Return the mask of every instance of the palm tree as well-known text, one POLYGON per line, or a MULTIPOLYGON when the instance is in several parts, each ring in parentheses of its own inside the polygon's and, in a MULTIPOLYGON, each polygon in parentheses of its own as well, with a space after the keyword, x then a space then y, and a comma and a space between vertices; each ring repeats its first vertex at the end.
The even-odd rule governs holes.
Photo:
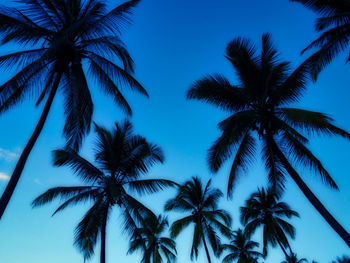
POLYGON ((232 242, 231 240, 230 244, 223 245, 223 249, 225 250, 229 250, 230 253, 224 257, 223 262, 224 263, 230 263, 236 260, 237 260, 237 263, 256 263, 258 262, 258 258, 263 257, 263 254, 262 254, 254 249, 259 247, 259 243, 250 240, 248 236, 241 230, 243 229, 238 229, 238 230, 234 232, 232 242))
POLYGON ((104 1, 94 0, 72 0, 68 1, 56 0, 19 0, 20 4, 19 8, 0 7, 0 31, 2 35, 2 43, 14 42, 19 43, 31 49, 0 56, 0 66, 7 68, 19 68, 18 73, 0 87, 0 113, 12 108, 28 97, 37 99, 36 106, 46 99, 41 116, 15 167, 10 180, 0 200, 0 219, 3 214, 18 182, 28 157, 34 146, 43 128, 54 99, 59 90, 65 99, 64 111, 66 118, 63 133, 67 140, 67 146, 78 150, 84 137, 90 130, 93 108, 93 104, 88 85, 86 69, 106 94, 111 95, 117 104, 129 114, 131 114, 131 108, 119 89, 123 84, 147 96, 145 89, 132 76, 134 66, 133 61, 119 35, 121 29, 131 21, 131 12, 140 0, 131 0, 107 12, 104 1))
POLYGON ((291 177, 309 201, 346 243, 350 247, 350 235, 329 212, 312 191, 308 187, 294 167, 299 165, 310 168, 318 174, 323 182, 334 189, 338 189, 337 185, 322 164, 306 146, 309 141, 306 135, 311 134, 337 135, 350 139, 350 134, 334 125, 332 119, 325 114, 297 108, 287 108, 288 104, 297 102, 305 91, 309 70, 307 65, 303 64, 293 71, 290 70, 290 63, 281 61, 277 51, 271 42, 270 34, 263 34, 262 39, 262 49, 261 54, 257 54, 255 46, 247 39, 237 38, 227 45, 226 58, 230 61, 237 73, 239 80, 237 85, 233 85, 222 75, 210 75, 196 82, 188 92, 187 97, 191 99, 203 100, 229 112, 230 116, 218 124, 222 134, 209 150, 208 162, 212 171, 217 172, 226 160, 235 153, 228 179, 228 194, 231 195, 237 180, 254 160, 257 147, 257 138, 262 144, 262 158, 268 171, 268 177, 271 184, 278 190, 282 190, 287 174, 291 177))
POLYGON ((128 253, 133 253, 137 250, 141 250, 143 253, 143 257, 140 263, 160 263, 165 262, 165 258, 168 263, 172 263, 175 262, 177 252, 176 249, 176 244, 174 240, 170 238, 162 236, 163 232, 167 229, 168 225, 168 219, 163 217, 158 216, 155 221, 154 217, 148 218, 145 220, 144 225, 136 230, 130 242, 130 247, 128 253))
POLYGON ((316 12, 320 16, 317 20, 315 27, 316 31, 320 32, 321 35, 307 46, 302 52, 303 53, 308 50, 315 48, 318 50, 307 60, 311 67, 314 79, 316 80, 317 76, 323 68, 331 62, 339 53, 347 50, 350 42, 350 4, 348 0, 338 0, 334 1, 324 0, 289 0, 293 2, 298 2, 316 12))
POLYGON ((215 255, 219 255, 221 251, 221 241, 218 232, 224 236, 230 238, 231 236, 231 231, 229 228, 231 224, 231 218, 228 212, 218 208, 218 201, 223 195, 219 189, 211 187, 211 181, 210 179, 204 187, 199 178, 194 177, 185 183, 179 190, 175 198, 168 200, 165 206, 165 211, 177 211, 183 213, 184 217, 174 222, 171 227, 171 237, 176 238, 188 225, 193 224, 194 228, 192 246, 190 255, 192 260, 198 256, 198 248, 203 244, 205 249, 206 255, 209 263, 211 263, 207 241, 207 239, 215 255))
POLYGON ((240 208, 241 212, 241 220, 245 227, 245 233, 250 237, 259 227, 263 228, 263 254, 267 256, 267 249, 269 245, 275 246, 278 244, 287 258, 289 255, 284 248, 288 247, 289 249, 291 254, 293 254, 288 241, 288 237, 295 238, 295 228, 288 222, 284 219, 289 219, 294 216, 299 216, 297 212, 293 211, 288 204, 279 201, 279 197, 276 193, 270 189, 266 190, 263 188, 252 194, 246 202, 244 206, 240 208))
POLYGON ((332 263, 350 263, 350 257, 346 256, 341 257, 343 258, 338 257, 335 261, 332 261, 332 263))
POLYGON ((280 263, 299 263, 306 262, 306 263, 309 261, 305 258, 298 259, 297 255, 294 253, 290 254, 292 255, 286 256, 286 260, 285 260, 280 263))
POLYGON ((58 198, 65 201, 56 209, 55 214, 70 206, 92 200, 93 204, 75 229, 75 244, 83 253, 86 260, 93 255, 98 236, 101 240, 101 246, 100 263, 106 263, 106 227, 109 216, 113 208, 117 207, 124 219, 123 227, 126 232, 132 235, 145 218, 150 216, 156 219, 153 213, 130 194, 134 192, 145 194, 156 192, 168 186, 175 186, 172 181, 161 179, 140 179, 141 176, 146 174, 155 163, 162 163, 164 159, 162 150, 158 146, 148 142, 144 137, 133 134, 132 125, 128 120, 121 124, 116 123, 115 127, 111 132, 95 124, 98 140, 95 150, 95 166, 72 149, 54 150, 54 166, 69 166, 84 184, 80 186, 51 188, 33 201, 33 207, 42 206, 58 198))

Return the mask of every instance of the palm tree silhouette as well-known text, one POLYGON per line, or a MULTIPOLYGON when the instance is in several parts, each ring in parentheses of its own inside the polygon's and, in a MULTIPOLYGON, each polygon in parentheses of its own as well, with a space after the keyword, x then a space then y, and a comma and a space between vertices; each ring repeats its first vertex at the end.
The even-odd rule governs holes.
POLYGON ((130 247, 128 253, 133 253, 138 250, 141 250, 143 254, 143 259, 142 257, 141 263, 160 263, 165 262, 165 258, 168 263, 172 263, 175 262, 177 252, 176 251, 176 244, 174 240, 170 238, 162 236, 163 232, 167 230, 168 224, 168 219, 161 216, 156 217, 156 221, 154 217, 147 218, 144 222, 144 224, 141 228, 136 229, 130 242, 130 247))
POLYGON ((153 193, 176 184, 171 181, 162 179, 140 179, 141 175, 146 175, 150 168, 157 163, 162 163, 164 159, 162 150, 158 146, 148 142, 144 137, 133 134, 132 125, 128 120, 121 124, 116 123, 115 127, 111 132, 95 124, 98 140, 95 150, 95 166, 72 149, 54 150, 54 166, 69 166, 84 184, 80 186, 51 188, 33 201, 33 207, 42 206, 58 198, 65 201, 56 209, 55 214, 68 207, 81 202, 91 201, 93 204, 75 229, 75 244, 82 252, 87 260, 93 255, 98 236, 101 238, 101 246, 100 263, 106 263, 106 229, 108 218, 113 208, 118 207, 120 212, 124 219, 123 227, 126 232, 132 235, 145 218, 150 217, 156 218, 151 211, 131 195, 132 191, 141 194, 153 193))
POLYGON ((285 260, 280 263, 299 263, 306 262, 306 263, 309 261, 305 258, 298 259, 297 255, 295 253, 291 253, 293 254, 286 256, 286 260, 285 260))
POLYGON ((298 102, 306 88, 309 69, 307 65, 303 64, 293 71, 290 70, 290 63, 281 61, 277 51, 271 42, 270 34, 263 34, 262 39, 262 49, 261 54, 257 54, 255 46, 247 39, 237 38, 227 45, 226 58, 230 61, 237 73, 239 80, 237 85, 232 85, 226 78, 219 74, 206 77, 196 82, 188 92, 187 97, 191 99, 203 100, 229 112, 230 116, 218 124, 221 134, 209 151, 208 160, 212 172, 217 172, 224 162, 235 153, 228 181, 228 194, 231 195, 237 180, 254 160, 257 146, 257 138, 262 144, 262 158, 268 171, 268 177, 271 184, 278 190, 282 190, 287 174, 291 177, 309 201, 346 243, 350 247, 350 235, 329 212, 305 183, 293 166, 301 165, 315 171, 327 185, 334 189, 338 189, 337 185, 322 164, 307 147, 308 140, 304 134, 312 134, 337 135, 350 139, 350 134, 334 125, 331 118, 322 113, 295 108, 287 108, 288 104, 298 102))
POLYGON ((121 29, 131 21, 131 9, 136 6, 139 0, 128 1, 107 13, 104 1, 92 0, 81 1, 77 0, 66 1, 56 0, 20 0, 21 7, 17 8, 2 7, 0 11, 0 31, 2 35, 2 43, 16 42, 32 49, 5 55, 0 57, 0 66, 8 68, 14 67, 19 69, 18 73, 0 87, 0 113, 8 110, 29 97, 37 98, 36 106, 46 99, 45 106, 34 131, 24 149, 13 172, 10 180, 0 200, 0 219, 3 214, 18 182, 28 157, 36 142, 43 128, 56 93, 60 91, 65 100, 64 111, 66 118, 63 133, 67 140, 68 146, 78 150, 84 137, 90 130, 93 108, 93 103, 90 93, 85 68, 89 69, 89 75, 98 81, 99 85, 105 93, 113 97, 116 103, 130 115, 131 109, 128 103, 119 90, 120 86, 125 85, 147 96, 147 92, 132 75, 133 71, 133 61, 119 35, 121 29))
POLYGON ((171 237, 176 238, 188 225, 193 224, 194 228, 192 246, 190 255, 192 260, 198 256, 198 249, 201 244, 203 244, 205 249, 206 255, 209 263, 211 263, 211 259, 207 243, 207 239, 215 255, 219 255, 221 251, 221 241, 218 232, 226 237, 230 238, 232 234, 230 228, 231 222, 231 218, 228 212, 218 208, 218 201, 223 195, 219 189, 211 187, 211 181, 210 179, 204 187, 199 178, 195 177, 185 183, 179 190, 175 198, 168 200, 165 206, 165 211, 177 211, 187 215, 182 218, 174 222, 171 227, 171 237))
POLYGON ((279 201, 279 197, 276 193, 270 189, 266 190, 263 188, 252 194, 246 202, 244 206, 240 208, 241 212, 241 220, 245 227, 245 233, 250 237, 259 227, 263 228, 263 254, 267 256, 267 249, 269 245, 275 246, 278 244, 287 258, 289 255, 284 248, 288 247, 292 255, 292 251, 289 244, 287 236, 294 238, 295 236, 295 228, 290 223, 285 220, 285 217, 289 219, 294 216, 299 216, 297 212, 293 211, 288 204, 279 201))
POLYGON ((289 0, 291 1, 300 3, 314 11, 320 16, 317 20, 315 27, 316 31, 321 33, 320 37, 319 37, 307 46, 302 52, 303 53, 316 47, 317 51, 307 59, 307 61, 311 67, 314 79, 316 81, 317 76, 322 70, 326 66, 341 52, 345 51, 349 47, 350 35, 349 29, 350 27, 350 4, 348 0, 339 0, 335 1, 321 0, 289 0))
POLYGON ((350 263, 350 257, 346 256, 344 256, 340 258, 339 256, 335 261, 332 261, 332 263, 350 263))
POLYGON ((255 249, 259 247, 259 243, 250 240, 248 236, 241 230, 243 229, 239 229, 234 232, 232 241, 228 244, 223 245, 223 250, 228 250, 229 254, 224 257, 222 263, 230 263, 236 261, 239 263, 258 263, 258 258, 263 257, 263 254, 255 250, 255 249))

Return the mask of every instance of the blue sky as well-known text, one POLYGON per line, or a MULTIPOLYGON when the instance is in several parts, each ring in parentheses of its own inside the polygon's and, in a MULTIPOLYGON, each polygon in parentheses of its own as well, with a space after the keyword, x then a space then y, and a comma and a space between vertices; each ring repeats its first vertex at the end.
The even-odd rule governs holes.
MULTIPOLYGON (((225 117, 225 113, 209 105, 184 99, 186 92, 192 82, 208 73, 220 72, 235 82, 233 70, 223 56, 226 44, 236 36, 250 37, 258 45, 263 32, 271 32, 275 43, 284 58, 296 65, 306 58, 300 56, 300 52, 316 35, 313 29, 315 15, 298 4, 283 0, 201 0, 179 0, 175 1, 153 0, 143 0, 136 10, 134 24, 128 28, 123 37, 136 63, 136 76, 149 92, 150 100, 125 90, 135 113, 132 118, 136 131, 162 146, 166 155, 166 163, 153 169, 149 176, 168 178, 181 182, 194 175, 200 176, 205 180, 213 176, 214 184, 224 191, 228 172, 228 164, 214 176, 209 173, 206 162, 206 151, 218 135, 216 124, 225 117)), ((31 209, 30 202, 41 193, 50 187, 61 185, 72 185, 80 183, 67 168, 54 168, 51 164, 51 151, 64 144, 61 132, 63 125, 62 97, 58 96, 55 101, 44 130, 29 159, 21 180, 4 218, 0 222, 0 262, 13 263, 71 263, 82 262, 82 257, 73 245, 73 229, 88 207, 88 204, 69 209, 54 217, 50 217, 58 203, 37 209, 31 209)), ((350 231, 350 176, 350 142, 336 138, 314 137, 311 141, 310 147, 323 162, 341 188, 339 192, 333 191, 320 183, 314 175, 305 170, 301 171, 303 178, 339 221, 350 231)), ((307 201, 292 181, 289 180, 284 198, 302 217, 292 221, 297 230, 296 238, 292 243, 293 250, 300 256, 326 263, 350 251, 343 242, 330 228, 307 201)), ((335 60, 321 75, 316 84, 310 83, 309 88, 299 107, 325 112, 331 115, 340 127, 350 130, 349 106, 350 84, 349 65, 344 64, 346 53, 335 60)), ((32 101, 28 101, 0 116, 0 192, 5 188, 7 174, 11 174, 16 158, 28 139, 42 109, 35 108, 32 101)), ((221 205, 232 213, 234 219, 233 228, 239 227, 238 209, 253 190, 265 184, 265 171, 258 161, 240 181, 232 200, 222 200, 221 205)), ((126 255, 128 238, 120 232, 120 219, 116 211, 109 222, 107 251, 109 262, 135 263, 140 261, 140 255, 126 255)), ((92 87, 95 104, 94 121, 110 128, 115 121, 123 120, 125 116, 111 100, 100 94, 97 88, 92 87)), ((165 201, 175 193, 172 189, 162 193, 139 198, 158 213, 162 212, 165 201)), ((189 230, 178 237, 178 263, 189 262, 191 231, 189 230)), ((93 134, 86 139, 82 154, 91 159, 91 147, 95 139, 93 134)), ((275 248, 265 262, 282 262, 282 253, 275 248)), ((2 73, 0 77, 1 82, 5 81, 12 73, 2 73)), ((0 49, 1 55, 14 48, 10 46, 0 49)), ((202 250, 197 262, 205 262, 202 250)), ((170 222, 180 215, 171 214, 170 222)), ((98 263, 98 255, 90 261, 98 263)), ((259 241, 260 232, 254 238, 259 241)), ((221 262, 217 258, 212 262, 221 262)), ((8 4, 2 0, 0 4, 8 4)))

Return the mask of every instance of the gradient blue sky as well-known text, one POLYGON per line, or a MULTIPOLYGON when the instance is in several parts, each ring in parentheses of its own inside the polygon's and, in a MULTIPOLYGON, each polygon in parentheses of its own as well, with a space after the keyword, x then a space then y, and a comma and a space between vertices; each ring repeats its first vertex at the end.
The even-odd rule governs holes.
MULTIPOLYGON (((136 76, 149 92, 150 100, 125 90, 134 111, 133 120, 136 131, 162 146, 166 154, 166 164, 153 168, 149 177, 165 177, 181 182, 194 175, 199 175, 205 180, 211 177, 206 164, 206 151, 218 135, 216 124, 225 117, 225 113, 211 106, 185 99, 185 93, 192 82, 207 73, 221 72, 234 82, 233 70, 223 56, 227 42, 238 36, 246 36, 258 43, 263 32, 271 32, 275 43, 285 59, 296 65, 306 58, 300 56, 300 50, 316 36, 312 26, 316 15, 297 4, 284 0, 201 0, 144 0, 136 10, 134 22, 123 36, 136 63, 136 76)), ((49 187, 61 185, 73 185, 79 182, 68 169, 51 167, 51 151, 64 143, 61 133, 63 122, 62 98, 58 96, 55 101, 44 130, 30 157, 12 201, 0 225, 0 263, 71 263, 82 262, 82 257, 73 245, 73 229, 88 207, 84 205, 69 209, 54 217, 50 216, 57 204, 32 210, 29 202, 49 187)), ((291 245, 298 255, 324 263, 350 251, 343 242, 316 212, 292 181, 289 180, 284 200, 300 213, 301 218, 293 220, 298 233, 291 245)), ((313 174, 306 170, 302 172, 303 177, 333 214, 350 230, 350 177, 350 143, 342 139, 313 138, 310 147, 324 163, 341 188, 339 192, 333 191, 322 185, 313 174)), ((326 112, 335 118, 337 124, 350 131, 349 105, 350 85, 349 66, 344 64, 346 53, 334 61, 321 75, 317 84, 312 84, 300 104, 303 108, 326 112)), ((4 189, 6 182, 2 178, 4 174, 10 174, 15 164, 15 156, 25 144, 32 131, 42 109, 33 107, 33 102, 27 102, 0 117, 0 192, 4 189)), ((241 179, 231 201, 222 200, 222 206, 230 211, 234 217, 233 228, 239 227, 238 210, 250 193, 265 183, 265 171, 258 161, 246 177, 241 179)), ((126 256, 128 238, 120 232, 120 219, 115 212, 108 224, 108 262, 136 263, 140 261, 140 254, 126 256)), ((92 86, 95 103, 95 121, 108 127, 125 116, 113 103, 92 86)), ((172 189, 162 193, 139 198, 158 213, 162 212, 165 201, 175 193, 172 189)), ((178 263, 189 262, 191 231, 189 230, 178 237, 178 263)), ((229 166, 225 166, 213 179, 215 185, 224 190, 229 166)), ((282 262, 282 253, 275 248, 265 262, 282 262)), ((92 158, 90 148, 94 139, 93 133, 86 141, 82 155, 92 158)), ((0 77, 1 83, 10 76, 4 72, 0 77)), ((11 50, 11 46, 0 50, 1 55, 11 50)), ((203 250, 197 262, 205 262, 203 250)), ((179 215, 170 214, 170 222, 179 215)), ((97 255, 90 262, 98 263, 97 255)), ((258 232, 255 240, 260 240, 258 232)), ((221 262, 217 258, 212 262, 221 262)), ((109 1, 113 6, 116 1, 109 1)))

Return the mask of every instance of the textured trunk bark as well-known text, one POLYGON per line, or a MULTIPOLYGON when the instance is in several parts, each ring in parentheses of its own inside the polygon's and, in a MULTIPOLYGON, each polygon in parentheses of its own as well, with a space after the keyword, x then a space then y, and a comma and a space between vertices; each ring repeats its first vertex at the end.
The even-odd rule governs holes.
POLYGON ((275 153, 289 174, 308 200, 327 222, 339 236, 343 239, 346 244, 350 247, 350 235, 334 217, 330 213, 315 195, 309 188, 302 179, 292 166, 284 155, 278 147, 276 143, 272 137, 270 140, 272 144, 273 149, 275 153))
POLYGON ((9 182, 4 192, 1 197, 0 202, 0 219, 1 219, 8 204, 11 198, 25 166, 27 160, 41 132, 43 128, 52 104, 54 98, 56 93, 61 79, 62 73, 57 73, 54 83, 44 107, 43 111, 33 133, 30 138, 23 151, 19 159, 13 172, 9 182))

